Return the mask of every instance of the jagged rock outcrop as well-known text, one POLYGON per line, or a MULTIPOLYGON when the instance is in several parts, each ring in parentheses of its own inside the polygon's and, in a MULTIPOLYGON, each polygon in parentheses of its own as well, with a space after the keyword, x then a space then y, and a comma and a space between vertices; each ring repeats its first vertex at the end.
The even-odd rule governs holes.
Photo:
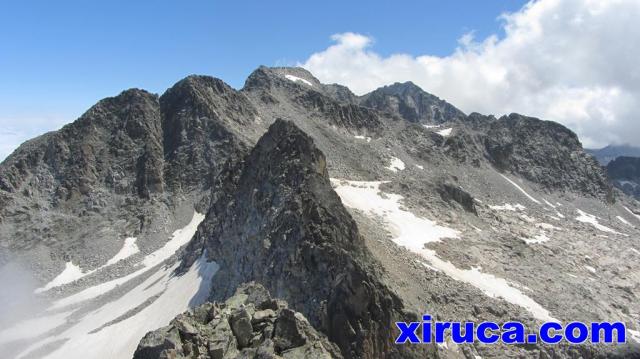
POLYGON ((240 285, 235 294, 223 303, 206 303, 178 316, 167 326, 149 333, 142 339, 134 355, 134 359, 179 358, 217 359, 230 358, 258 358, 263 359, 294 358, 342 358, 338 348, 312 326, 302 313, 290 309, 285 301, 272 298, 264 287, 254 282, 240 285))
POLYGON ((477 215, 477 213, 473 197, 460 186, 449 182, 444 181, 439 185, 438 191, 442 199, 447 202, 451 203, 452 201, 458 203, 465 211, 470 212, 477 215))
POLYGON ((620 189, 625 193, 638 199, 640 199, 640 158, 636 157, 632 157, 620 156, 608 163, 606 167, 606 171, 614 186, 620 189))
POLYGON ((485 147, 490 161, 501 171, 513 172, 550 190, 567 190, 612 201, 611 190, 603 170, 594 158, 583 151, 582 146, 576 134, 558 123, 540 120, 516 114, 511 114, 489 123, 485 141, 485 147))
POLYGON ((466 115, 454 106, 439 98, 424 91, 419 87, 410 81, 403 83, 398 83, 380 88, 361 97, 359 101, 362 106, 376 109, 380 111, 391 113, 399 116, 410 122, 425 124, 439 124, 450 121, 462 120, 466 115))
POLYGON ((276 297, 284 299, 296 310, 301 312, 339 347, 346 358, 363 358, 393 357, 401 354, 411 358, 411 350, 427 350, 427 347, 411 348, 393 345, 393 321, 404 316, 402 302, 375 275, 381 270, 366 249, 354 222, 331 187, 326 167, 325 157, 314 145, 312 139, 289 122, 278 119, 259 141, 239 170, 240 174, 230 191, 213 204, 197 237, 209 257, 221 266, 214 279, 216 286, 212 299, 222 299, 231 295, 241 283, 255 281, 263 285, 276 297))

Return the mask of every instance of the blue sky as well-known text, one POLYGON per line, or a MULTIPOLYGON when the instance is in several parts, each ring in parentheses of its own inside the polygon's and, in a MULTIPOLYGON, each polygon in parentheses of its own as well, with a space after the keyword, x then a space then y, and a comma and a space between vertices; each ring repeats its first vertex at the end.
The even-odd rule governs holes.
POLYGON ((518 10, 525 1, 505 0, 469 1, 406 1, 401 3, 388 1, 104 1, 19 1, 3 2, 0 6, 0 119, 23 119, 49 118, 53 121, 71 120, 101 98, 113 95, 126 88, 139 87, 155 92, 161 92, 178 80, 191 73, 209 74, 223 79, 235 87, 241 87, 247 75, 259 65, 294 64, 305 59, 312 53, 329 45, 332 34, 350 31, 369 35, 376 39, 375 49, 382 55, 396 52, 448 54, 456 47, 458 37, 471 30, 486 35, 500 30, 497 18, 502 12, 518 10))

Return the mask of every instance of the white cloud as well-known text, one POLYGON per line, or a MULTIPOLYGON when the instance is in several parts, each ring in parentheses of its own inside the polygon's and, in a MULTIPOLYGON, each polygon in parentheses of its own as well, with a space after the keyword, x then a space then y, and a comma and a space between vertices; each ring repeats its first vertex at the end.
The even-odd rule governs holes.
POLYGON ((387 84, 411 80, 426 90, 451 102, 466 112, 502 114, 517 112, 563 123, 578 133, 586 146, 594 146, 624 142, 640 145, 640 124, 635 110, 640 108, 640 68, 637 64, 640 54, 640 27, 637 23, 640 18, 640 0, 540 0, 529 3, 517 12, 500 16, 505 33, 502 38, 495 35, 477 41, 472 32, 462 37, 455 52, 445 57, 422 55, 395 54, 384 58, 373 50, 373 38, 355 33, 333 34, 334 45, 312 55, 301 65, 316 75, 321 81, 345 84, 360 95, 387 84))

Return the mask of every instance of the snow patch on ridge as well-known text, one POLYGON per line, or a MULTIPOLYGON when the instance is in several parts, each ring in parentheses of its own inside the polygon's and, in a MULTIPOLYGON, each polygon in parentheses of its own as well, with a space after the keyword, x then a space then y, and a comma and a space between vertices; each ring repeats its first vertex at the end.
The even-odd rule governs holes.
POLYGON ((543 230, 539 232, 541 233, 532 238, 523 238, 524 241, 528 244, 538 244, 546 242, 550 240, 550 239, 543 230))
POLYGON ((590 224, 597 229, 601 231, 616 234, 620 234, 620 233, 610 228, 600 224, 596 216, 585 212, 579 209, 577 209, 577 211, 579 215, 576 219, 576 220, 581 222, 590 224))
POLYGON ((629 226, 632 227, 633 227, 633 225, 627 221, 627 220, 620 216, 616 216, 616 218, 624 224, 629 226))
POLYGON ((401 160, 395 157, 391 157, 391 161, 389 165, 390 166, 385 167, 391 171, 396 172, 399 170, 404 170, 405 168, 405 163, 401 160))
POLYGON ((355 135, 354 138, 364 140, 366 140, 366 142, 371 142, 371 137, 367 137, 360 135, 355 135))
POLYGON ((516 204, 514 205, 506 203, 506 204, 499 206, 501 205, 490 206, 488 207, 494 210, 498 210, 515 211, 521 211, 525 209, 526 209, 526 207, 520 204, 516 204))
POLYGON ((640 220, 640 215, 635 214, 635 213, 625 206, 623 208, 637 219, 640 220))
POLYGON ((125 239, 123 246, 119 252, 104 265, 106 266, 111 265, 116 263, 129 257, 137 253, 139 253, 139 249, 136 243, 136 237, 130 237, 125 239))
POLYGON ((540 202, 536 199, 530 195, 522 188, 520 186, 504 175, 502 174, 499 175, 501 176, 510 183, 517 189, 522 193, 529 199, 535 203, 540 204, 540 202))
POLYGON ((69 261, 65 263, 65 269, 57 276, 43 287, 37 289, 33 292, 37 293, 41 293, 47 291, 52 288, 56 287, 76 281, 93 272, 94 271, 85 272, 78 266, 69 261))
POLYGON ((466 270, 460 269, 451 263, 438 257, 436 252, 424 247, 426 243, 438 241, 445 238, 459 238, 459 232, 451 228, 438 225, 433 221, 415 216, 413 213, 403 210, 399 202, 403 197, 399 195, 385 193, 384 196, 380 195, 379 187, 383 182, 350 181, 335 179, 331 179, 332 184, 345 206, 357 209, 383 219, 387 228, 393 236, 393 242, 423 256, 429 263, 429 268, 433 268, 443 272, 452 278, 472 285, 481 290, 488 296, 496 298, 501 298, 510 303, 523 307, 535 317, 544 321, 556 321, 547 310, 505 280, 488 273, 483 273, 477 268, 466 270))
POLYGON ((293 75, 288 74, 284 77, 293 82, 301 82, 309 86, 313 86, 313 84, 307 80, 293 75))
POLYGON ((452 132, 453 129, 451 128, 447 128, 436 132, 437 133, 441 136, 446 137, 450 136, 452 132))

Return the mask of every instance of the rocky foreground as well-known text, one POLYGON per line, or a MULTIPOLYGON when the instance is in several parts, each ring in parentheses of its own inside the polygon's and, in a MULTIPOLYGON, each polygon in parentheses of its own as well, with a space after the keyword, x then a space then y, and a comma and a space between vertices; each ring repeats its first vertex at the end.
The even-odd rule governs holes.
POLYGON ((265 288, 255 282, 239 286, 235 294, 222 303, 206 303, 178 316, 167 326, 147 334, 141 341, 134 355, 134 359, 171 358, 197 358, 201 359, 244 358, 274 359, 279 358, 342 358, 339 349, 322 334, 316 331, 303 314, 290 309, 285 301, 273 299, 265 288))

